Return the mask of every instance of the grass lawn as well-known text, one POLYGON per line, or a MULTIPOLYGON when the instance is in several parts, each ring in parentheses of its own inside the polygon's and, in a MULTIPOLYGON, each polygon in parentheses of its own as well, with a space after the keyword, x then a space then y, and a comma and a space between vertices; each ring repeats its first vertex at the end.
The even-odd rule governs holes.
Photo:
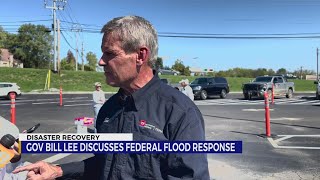
MULTIPOLYGON (((59 89, 61 84, 64 91, 94 91, 94 82, 100 82, 104 84, 105 78, 102 72, 62 71, 60 77, 56 74, 51 73, 51 83, 50 88, 55 88, 59 89)), ((14 68, 0 68, 0 82, 14 82, 18 84, 23 92, 28 92, 34 90, 43 90, 45 86, 46 78, 48 70, 44 69, 14 68)), ((254 78, 241 78, 227 77, 228 82, 230 86, 230 90, 234 92, 237 91, 241 91, 242 84, 248 82, 254 78)), ((292 80, 295 84, 296 91, 315 91, 316 86, 313 83, 313 81, 303 80, 292 80)), ((191 76, 181 76, 165 75, 161 75, 160 78, 167 78, 171 83, 176 84, 182 79, 188 78, 191 83, 197 77, 191 76)), ((118 88, 114 88, 109 86, 108 85, 103 85, 103 91, 108 92, 117 91, 118 88)))

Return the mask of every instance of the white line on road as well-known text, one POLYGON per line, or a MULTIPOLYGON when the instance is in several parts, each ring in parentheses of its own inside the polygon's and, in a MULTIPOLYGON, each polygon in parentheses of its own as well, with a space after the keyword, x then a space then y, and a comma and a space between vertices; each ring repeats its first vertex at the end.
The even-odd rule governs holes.
POLYGON ((279 141, 291 138, 294 137, 320 137, 320 135, 278 135, 281 136, 290 136, 287 138, 286 137, 282 138, 278 139, 278 140, 274 140, 271 138, 267 138, 270 143, 274 148, 285 149, 307 149, 316 150, 320 150, 320 147, 316 147, 300 146, 279 146, 277 143, 277 141, 279 142, 279 141))
POLYGON ((320 135, 276 135, 282 137, 288 136, 297 137, 320 137, 320 135))
POLYGON ((70 107, 75 106, 85 106, 92 105, 92 103, 88 103, 90 104, 79 104, 67 105, 63 105, 66 106, 70 107))
POLYGON ((42 104, 55 104, 53 103, 59 104, 59 102, 44 102, 40 103, 32 103, 33 105, 42 104))
MULTIPOLYGON (((265 109, 242 109, 242 111, 252 112, 256 112, 265 111, 265 109)), ((274 109, 269 109, 270 111, 274 111, 274 109)))
MULTIPOLYGON (((16 103, 15 105, 17 106, 18 105, 24 105, 26 103, 16 103)), ((11 106, 11 104, 0 104, 2 106, 11 106)))
POLYGON ((279 118, 271 118, 271 120, 279 121, 284 120, 294 121, 298 120, 302 120, 304 118, 293 118, 285 117, 281 117, 279 118))
MULTIPOLYGON (((36 99, 22 100, 17 99, 16 102, 24 102, 39 101, 46 101, 59 100, 59 98, 53 98, 49 99, 36 99)), ((88 99, 88 97, 76 97, 72 98, 63 98, 64 100, 67 99, 88 99)))
MULTIPOLYGON (((58 101, 54 102, 45 102, 35 103, 31 103, 35 105, 36 104, 50 104, 55 103, 59 104, 59 102, 58 101)), ((64 103, 69 102, 78 102, 89 101, 93 101, 91 100, 75 100, 71 101, 63 101, 64 103)))

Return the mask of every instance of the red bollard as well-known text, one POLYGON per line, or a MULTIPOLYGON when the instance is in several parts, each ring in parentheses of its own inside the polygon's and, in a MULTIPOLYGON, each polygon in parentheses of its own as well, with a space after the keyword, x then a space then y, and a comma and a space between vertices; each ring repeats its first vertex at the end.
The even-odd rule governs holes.
POLYGON ((266 136, 269 137, 271 136, 270 123, 270 118, 269 103, 269 99, 268 94, 266 91, 264 95, 265 101, 265 115, 266 131, 266 136))
POLYGON ((11 105, 11 123, 16 124, 16 113, 15 102, 16 94, 13 92, 10 93, 11 105))
POLYGON ((64 105, 63 104, 62 97, 62 87, 60 85, 60 106, 64 105))
POLYGON ((272 102, 270 103, 274 104, 274 84, 272 84, 272 100, 271 98, 272 102))

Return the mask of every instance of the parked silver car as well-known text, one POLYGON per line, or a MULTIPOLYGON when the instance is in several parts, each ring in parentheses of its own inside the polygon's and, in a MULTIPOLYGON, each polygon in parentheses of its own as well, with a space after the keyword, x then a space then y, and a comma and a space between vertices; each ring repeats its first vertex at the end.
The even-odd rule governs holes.
POLYGON ((175 75, 175 76, 180 74, 180 72, 170 69, 171 70, 163 69, 159 69, 158 71, 158 75, 175 75))

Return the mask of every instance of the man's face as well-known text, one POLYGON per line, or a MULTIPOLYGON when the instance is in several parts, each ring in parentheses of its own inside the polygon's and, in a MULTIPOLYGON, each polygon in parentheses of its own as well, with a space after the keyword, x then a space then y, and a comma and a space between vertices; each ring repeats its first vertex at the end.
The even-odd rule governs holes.
POLYGON ((106 83, 111 86, 116 87, 121 87, 128 86, 132 80, 136 78, 137 77, 136 62, 138 53, 134 53, 126 54, 124 50, 122 49, 120 45, 120 41, 112 36, 113 35, 104 35, 102 42, 101 48, 103 54, 99 62, 99 66, 104 66, 104 70, 106 78, 106 83))

